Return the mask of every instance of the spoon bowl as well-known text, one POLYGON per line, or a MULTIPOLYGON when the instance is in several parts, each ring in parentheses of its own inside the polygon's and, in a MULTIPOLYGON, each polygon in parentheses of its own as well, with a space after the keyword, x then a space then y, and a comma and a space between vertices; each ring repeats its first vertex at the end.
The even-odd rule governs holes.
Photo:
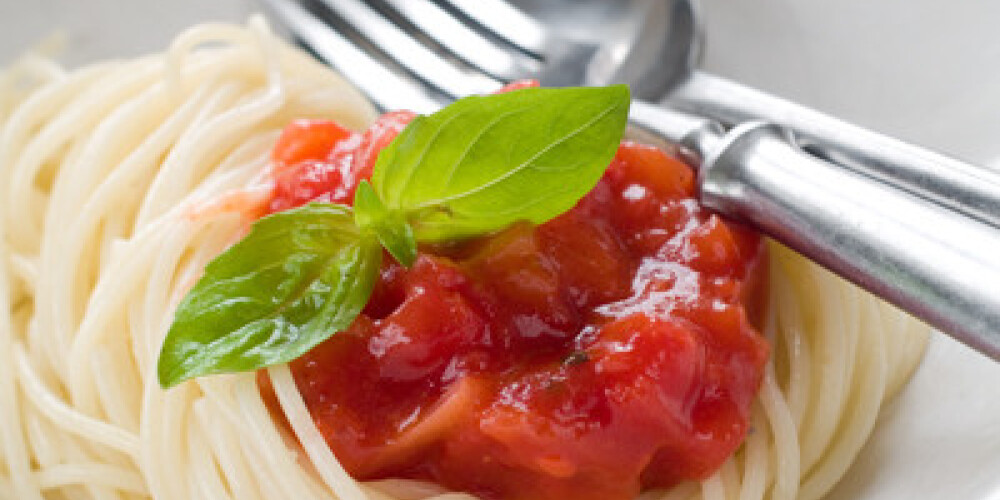
POLYGON ((690 73, 700 60, 702 35, 695 4, 688 0, 637 0, 609 2, 605 0, 515 0, 513 4, 541 25, 541 31, 549 33, 544 54, 544 65, 537 77, 543 85, 554 86, 628 84, 635 97, 650 101, 657 101, 690 73))

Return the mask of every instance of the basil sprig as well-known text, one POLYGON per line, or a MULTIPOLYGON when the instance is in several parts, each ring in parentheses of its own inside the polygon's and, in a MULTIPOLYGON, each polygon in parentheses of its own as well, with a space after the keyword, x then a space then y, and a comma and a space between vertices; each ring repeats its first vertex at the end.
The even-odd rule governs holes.
POLYGON ((418 242, 435 242, 486 234, 522 219, 540 224, 568 210, 596 184, 614 155, 626 125, 630 94, 624 85, 596 88, 527 89, 501 94, 465 98, 429 116, 417 118, 378 156, 371 183, 361 182, 352 208, 334 204, 314 203, 260 219, 245 238, 214 259, 179 306, 158 358, 158 381, 165 388, 197 376, 253 370, 293 360, 352 323, 368 301, 379 273, 383 247, 399 262, 409 267, 416 259, 418 242))
POLYGON ((361 235, 354 223, 350 207, 316 203, 272 215, 257 222, 246 237, 208 264, 202 277, 179 305, 159 357, 158 376, 161 386, 170 387, 186 379, 207 374, 246 371, 294 360, 337 331, 348 327, 367 302, 378 275, 382 254, 377 240, 361 235))

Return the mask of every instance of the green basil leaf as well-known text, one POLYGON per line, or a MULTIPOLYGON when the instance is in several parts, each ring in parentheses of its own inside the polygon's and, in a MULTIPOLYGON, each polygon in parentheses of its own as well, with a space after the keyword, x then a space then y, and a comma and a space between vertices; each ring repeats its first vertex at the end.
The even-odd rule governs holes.
POLYGON ((412 228, 406 221, 402 214, 390 212, 383 204, 368 181, 362 181, 357 189, 354 200, 355 222, 362 231, 371 231, 395 259, 406 267, 410 267, 415 262, 417 255, 417 247, 412 228))
POLYGON ((411 224, 418 241, 437 241, 486 233, 500 229, 517 220, 544 222, 568 210, 596 184, 613 157, 626 127, 630 93, 625 85, 593 88, 528 89, 501 94, 464 98, 434 114, 416 119, 381 153, 374 167, 373 184, 379 197, 390 212, 402 212, 411 224))
POLYGON ((377 241, 360 236, 350 208, 329 204, 313 204, 260 219, 246 237, 210 263, 203 276, 180 304, 161 351, 158 363, 158 376, 161 387, 170 387, 190 378, 208 374, 247 371, 294 360, 352 322, 367 303, 378 274, 382 254, 377 241))

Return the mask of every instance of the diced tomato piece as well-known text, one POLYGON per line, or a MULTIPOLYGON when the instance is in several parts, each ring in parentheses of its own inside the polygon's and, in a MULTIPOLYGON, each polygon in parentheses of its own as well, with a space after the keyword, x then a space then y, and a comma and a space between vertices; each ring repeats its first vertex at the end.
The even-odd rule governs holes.
POLYGON ((406 110, 385 114, 362 134, 353 133, 331 122, 320 120, 297 120, 286 127, 272 154, 275 165, 275 187, 270 209, 271 213, 296 207, 312 201, 345 204, 349 205, 353 203, 354 194, 360 182, 371 177, 373 167, 378 155, 416 115, 406 110))
POLYGON ((272 160, 281 165, 294 165, 300 162, 325 160, 339 142, 350 137, 354 133, 331 121, 325 120, 303 120, 295 120, 285 128, 272 152, 272 160))
POLYGON ((717 216, 711 215, 708 220, 689 231, 683 244, 666 246, 664 250, 664 256, 673 260, 686 263, 698 271, 715 276, 740 276, 743 271, 743 262, 740 255, 740 250, 727 225, 717 216))
POLYGON ((277 174, 275 181, 274 193, 270 207, 270 212, 277 212, 297 207, 312 201, 318 201, 347 204, 351 202, 351 194, 344 182, 343 166, 333 162, 325 161, 310 161, 302 161, 277 174))
POLYGON ((631 292, 631 284, 634 271, 632 260, 608 221, 596 216, 588 217, 580 211, 571 211, 544 224, 536 230, 542 252, 548 256, 559 274, 561 286, 577 308, 587 310, 599 305, 624 298, 631 292))
POLYGON ((364 310, 365 314, 374 319, 381 319, 386 317, 402 304, 406 297, 406 284, 407 270, 394 259, 390 258, 386 252, 383 258, 383 265, 380 271, 380 277, 376 282, 371 296, 364 310))
POLYGON ((504 93, 527 88, 534 88, 539 87, 539 82, 536 80, 517 80, 507 84, 500 89, 494 93, 504 93))
POLYGON ((353 172, 358 179, 367 179, 371 177, 373 168, 380 152, 391 143, 402 130, 417 116, 414 112, 405 111, 395 111, 387 113, 378 118, 375 123, 364 132, 354 157, 353 172))
POLYGON ((426 256, 420 256, 406 280, 406 298, 394 312, 379 323, 379 329, 369 338, 368 351, 379 360, 379 377, 390 382, 424 381, 441 377, 443 371, 456 352, 466 349, 483 336, 486 329, 486 323, 463 292, 468 285, 466 276, 451 264, 426 256))
POLYGON ((650 191, 653 195, 661 200, 671 198, 692 197, 695 193, 695 175, 691 168, 680 160, 669 156, 663 151, 656 147, 629 142, 625 142, 619 149, 609 169, 609 178, 615 183, 625 189, 629 186, 639 186, 650 191))
MULTIPOLYGON (((581 319, 576 308, 571 305, 561 284, 560 275, 553 262, 540 251, 536 231, 529 223, 519 223, 489 239, 464 261, 464 267, 471 276, 476 276, 495 299, 484 301, 484 305, 507 318, 506 322, 498 322, 494 328, 497 337, 515 353, 529 352, 536 354, 561 348, 581 325, 581 319)), ((509 357, 504 356, 500 363, 507 363, 509 357)))

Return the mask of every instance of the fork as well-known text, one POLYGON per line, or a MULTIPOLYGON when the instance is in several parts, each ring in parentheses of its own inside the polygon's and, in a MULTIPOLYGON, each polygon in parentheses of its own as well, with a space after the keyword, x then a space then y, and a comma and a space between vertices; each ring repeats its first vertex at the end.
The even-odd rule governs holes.
MULTIPOLYGON (((697 168, 700 202, 720 213, 745 222, 849 280, 903 308, 990 357, 1000 362, 1000 266, 994 262, 1000 253, 1000 231, 989 224, 806 153, 793 144, 785 130, 763 122, 746 123, 727 131, 717 122, 634 100, 630 110, 630 124, 651 136, 682 147, 690 163, 697 168)), ((427 114, 464 95, 498 90, 504 80, 503 72, 531 62, 495 60, 498 77, 467 69, 468 60, 458 65, 408 37, 375 9, 359 0, 327 0, 306 7, 294 0, 263 0, 273 19, 284 25, 300 43, 344 74, 384 110, 408 109, 427 114), (341 18, 330 18, 332 8, 341 18)), ((456 9, 430 8, 454 20, 457 11, 479 16, 467 6, 488 10, 504 3, 497 0, 479 0, 469 3, 440 1, 456 9)), ((509 40, 525 52, 546 39, 529 36, 522 40, 509 40)), ((383 0, 404 10, 418 3, 411 0, 383 0)), ((503 10, 497 10, 479 21, 502 23, 503 10)), ((419 1, 421 8, 435 4, 419 1)))
MULTIPOLYGON (((575 52, 578 56, 558 66, 575 67, 583 54, 594 50, 581 48, 557 48, 570 45, 549 36, 532 20, 502 1, 450 2, 451 11, 435 3, 409 0, 383 0, 379 9, 361 0, 306 0, 302 4, 281 0, 260 0, 274 17, 295 28, 294 37, 365 90, 376 105, 383 110, 406 108, 418 112, 430 112, 457 98, 494 91, 512 80, 542 77, 544 54, 554 52, 575 52), (490 40, 458 19, 458 12, 502 35, 490 40), (374 59, 395 71, 376 70, 357 64, 366 59, 374 59), (404 22, 415 29, 407 32, 402 26, 404 22), (389 9, 397 15, 393 19, 386 16, 389 9), (322 43, 313 43, 322 37, 322 43), (366 51, 360 47, 376 49, 366 51)), ((574 77, 566 77, 564 82, 572 82, 574 77)))

